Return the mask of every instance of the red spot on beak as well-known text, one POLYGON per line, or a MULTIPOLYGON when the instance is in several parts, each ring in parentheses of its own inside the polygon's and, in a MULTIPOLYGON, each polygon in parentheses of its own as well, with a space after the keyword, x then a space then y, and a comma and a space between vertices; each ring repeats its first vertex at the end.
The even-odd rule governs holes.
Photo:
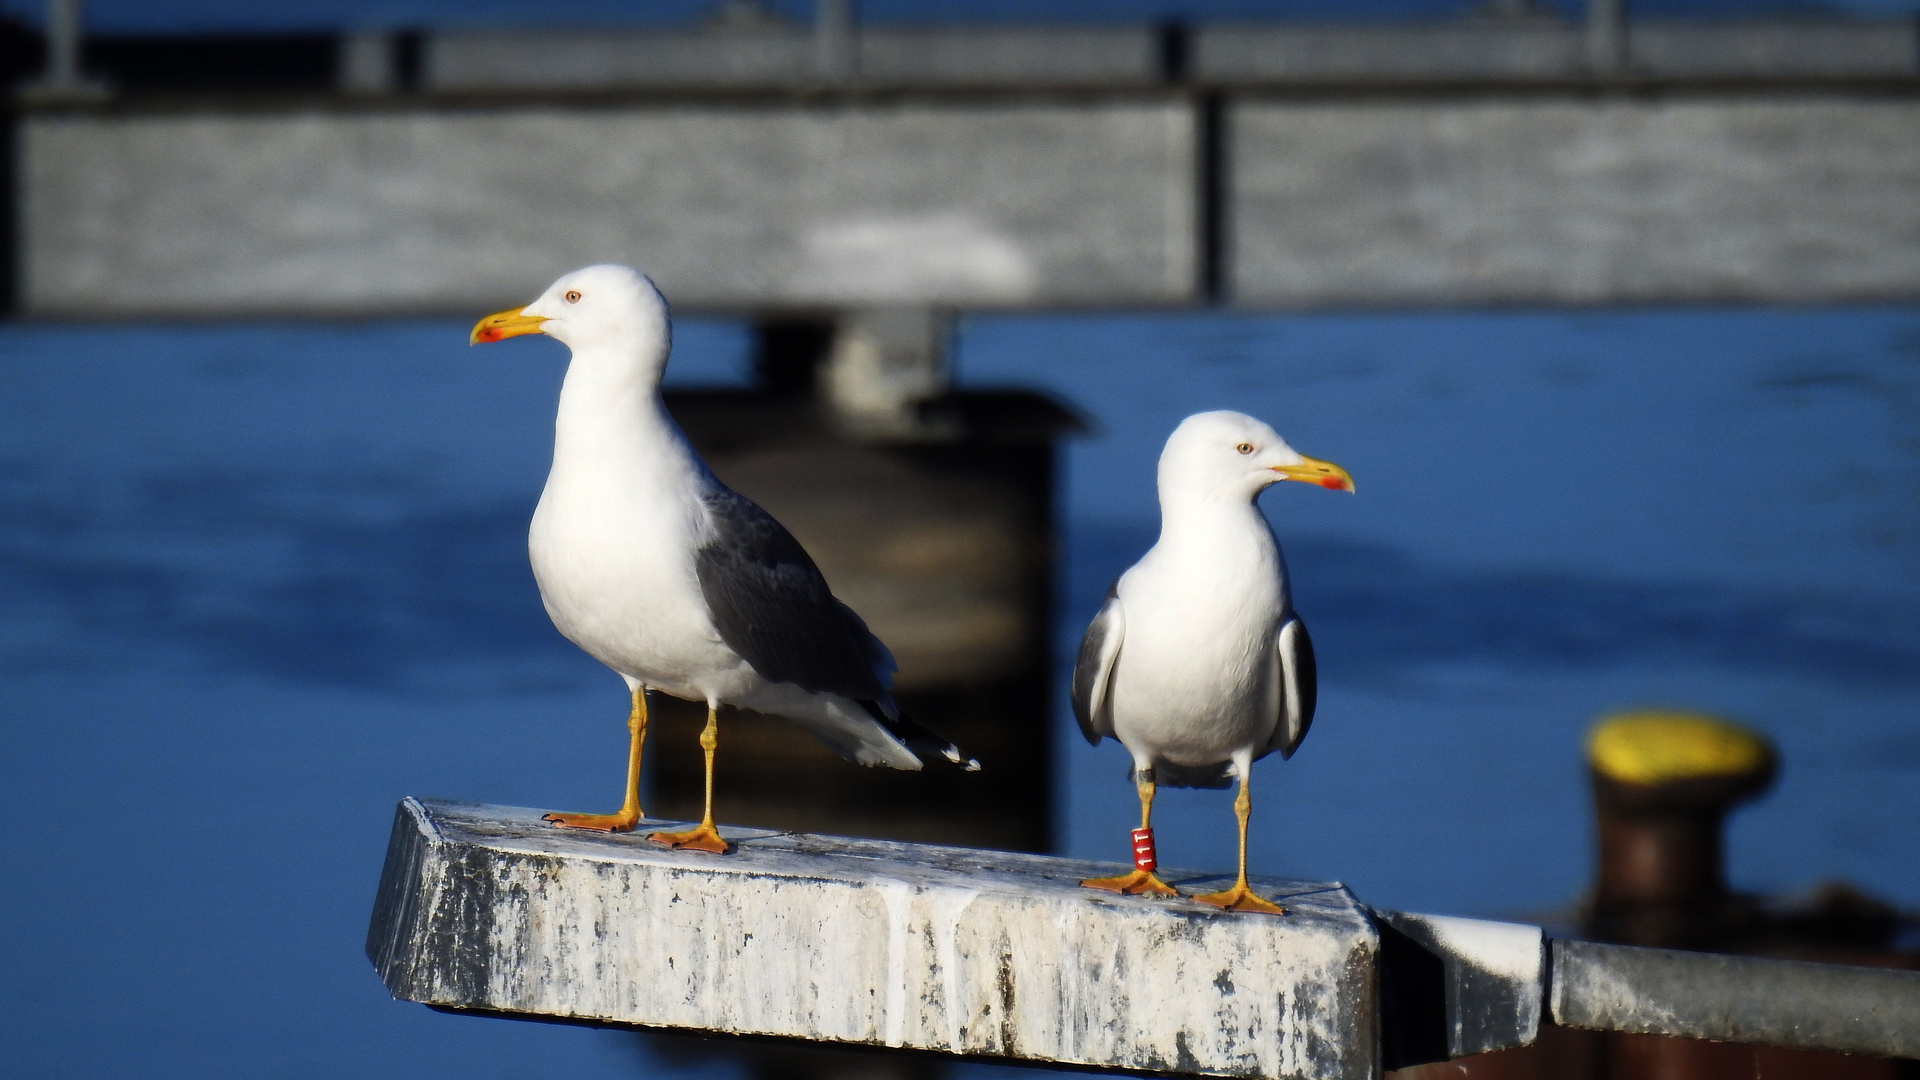
POLYGON ((1319 481, 1319 486, 1329 490, 1344 490, 1346 486, 1346 482, 1336 477, 1328 477, 1319 481))

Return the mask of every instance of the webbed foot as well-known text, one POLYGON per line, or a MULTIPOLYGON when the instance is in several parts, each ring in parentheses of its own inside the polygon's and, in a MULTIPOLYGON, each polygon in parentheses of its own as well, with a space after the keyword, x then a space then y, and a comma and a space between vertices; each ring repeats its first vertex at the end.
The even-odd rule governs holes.
POLYGON ((1177 891, 1160 879, 1151 871, 1137 869, 1127 874, 1115 877, 1087 879, 1080 882, 1080 886, 1128 895, 1146 894, 1164 896, 1178 896, 1177 891))
POLYGON ((689 849, 724 855, 731 847, 720 835, 713 823, 703 823, 693 829, 677 832, 656 832, 649 835, 649 840, 679 849, 689 849))

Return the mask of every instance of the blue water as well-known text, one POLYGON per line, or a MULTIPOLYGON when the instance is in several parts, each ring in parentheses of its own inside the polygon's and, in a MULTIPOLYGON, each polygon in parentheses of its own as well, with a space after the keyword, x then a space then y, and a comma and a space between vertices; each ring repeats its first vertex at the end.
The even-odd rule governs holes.
MULTIPOLYGON (((551 631, 524 564, 524 526, 542 479, 563 352, 544 339, 468 350, 462 324, 427 321, 347 325, 0 325, 0 815, 10 871, 0 898, 0 1060, 18 1077, 569 1077, 671 1072, 621 1034, 444 1016, 389 1000, 360 951, 394 800, 413 792, 540 806, 590 804, 606 792, 621 741, 622 684, 551 631)), ((971 318, 960 327, 957 367, 965 384, 1039 386, 1075 403, 1098 427, 1064 455, 1063 656, 1109 580, 1153 539, 1152 461, 1172 424, 1198 408, 1237 407, 1272 421, 1298 448, 1351 469, 1357 498, 1289 484, 1263 500, 1286 547, 1323 667, 1322 714, 1297 758, 1258 769, 1253 857, 1257 871, 1345 879, 1368 902, 1487 916, 1550 913, 1576 897, 1588 877, 1589 822, 1579 760, 1582 732, 1600 711, 1647 702, 1722 710, 1772 734, 1787 762, 1778 790, 1732 822, 1730 864, 1738 886, 1781 892, 1840 876, 1913 908, 1920 895, 1920 308, 1794 311, 971 318)), ((1063 851, 1120 859, 1133 803, 1118 746, 1087 747, 1062 717, 1063 851)), ((1162 857, 1176 865, 1229 866, 1233 823, 1224 793, 1171 792, 1159 805, 1162 857)), ((682 324, 672 374, 681 384, 739 382, 748 344, 738 324, 682 324)))

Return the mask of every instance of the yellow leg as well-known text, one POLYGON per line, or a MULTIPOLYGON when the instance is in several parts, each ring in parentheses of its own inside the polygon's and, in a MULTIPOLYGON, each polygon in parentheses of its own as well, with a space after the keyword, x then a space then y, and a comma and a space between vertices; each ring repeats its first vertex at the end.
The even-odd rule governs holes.
POLYGON ((1247 835, 1251 804, 1249 790, 1250 768, 1242 766, 1239 790, 1234 803, 1239 829, 1239 869, 1235 885, 1226 891, 1193 897, 1198 901, 1232 911, 1245 911, 1281 915, 1287 914, 1284 909, 1254 894, 1249 887, 1246 868, 1247 835))
MULTIPOLYGON (((1177 891, 1157 877, 1155 865, 1142 866, 1140 856, 1136 851, 1136 869, 1128 874, 1115 877, 1083 880, 1080 884, 1085 887, 1125 894, 1177 895, 1177 891)), ((1139 832, 1148 833, 1148 842, 1151 843, 1150 818, 1155 786, 1151 780, 1141 779, 1136 785, 1141 804, 1141 823, 1139 832)), ((1152 864, 1156 860, 1149 854, 1148 863, 1152 864)))
POLYGON ((703 818, 700 826, 681 832, 655 832, 648 839, 677 848, 698 850, 724 855, 729 849, 729 845, 718 833, 713 814, 713 789, 715 753, 717 745, 717 707, 710 705, 708 720, 699 740, 705 756, 705 796, 703 818))
POLYGON ((543 818, 557 826, 611 832, 631 831, 644 813, 640 807, 639 790, 643 747, 648 717, 645 687, 633 690, 629 720, 630 748, 625 793, 621 809, 613 814, 589 814, 547 813, 543 818))

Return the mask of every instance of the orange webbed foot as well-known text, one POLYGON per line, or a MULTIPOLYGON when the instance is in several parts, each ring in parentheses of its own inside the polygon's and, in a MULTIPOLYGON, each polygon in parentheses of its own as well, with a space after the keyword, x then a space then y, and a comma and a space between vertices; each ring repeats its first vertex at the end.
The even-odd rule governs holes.
POLYGON ((1241 912, 1252 912, 1276 915, 1288 914, 1285 909, 1253 893, 1244 881, 1229 889, 1216 893, 1194 896, 1195 900, 1230 911, 1241 912))
POLYGON ((1137 869, 1125 875, 1106 878, 1087 879, 1080 882, 1080 886, 1128 895, 1142 895, 1177 896, 1177 891, 1160 879, 1151 871, 1137 869))
POLYGON ((708 822, 694 828, 678 832, 656 832, 649 835, 649 840, 679 849, 689 849, 718 854, 726 854, 731 847, 719 834, 716 827, 708 822))
POLYGON ((640 817, 639 813, 581 814, 553 812, 543 815, 543 819, 557 827, 607 832, 626 832, 634 829, 640 817))

